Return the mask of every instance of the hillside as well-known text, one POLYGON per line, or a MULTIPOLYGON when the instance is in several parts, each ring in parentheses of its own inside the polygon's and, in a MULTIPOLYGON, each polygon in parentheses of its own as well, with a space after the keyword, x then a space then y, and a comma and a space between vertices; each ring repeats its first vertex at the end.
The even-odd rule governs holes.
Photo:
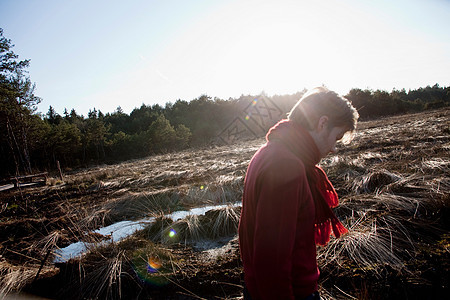
MULTIPOLYGON (((242 293, 243 277, 236 237, 239 207, 228 206, 197 216, 190 216, 174 222, 167 218, 168 214, 206 205, 232 204, 240 201, 244 176, 249 160, 265 139, 261 138, 223 146, 216 146, 152 156, 115 165, 105 165, 87 169, 65 171, 64 181, 52 177, 45 186, 34 186, 0 192, 0 291, 5 293, 22 289, 34 294, 52 298, 78 298, 209 299, 239 299, 242 293), (121 221, 139 220, 152 217, 155 221, 131 236, 120 241, 91 231, 121 221), (81 240, 90 245, 91 253, 64 262, 52 263, 59 250, 81 240), (167 238, 174 228, 177 239, 167 238), (100 247, 91 246, 105 240, 100 247)), ((362 122, 351 145, 340 145, 338 153, 320 162, 341 196, 341 204, 335 212, 351 232, 338 240, 333 240, 325 247, 318 249, 318 259, 321 270, 320 289, 324 299, 392 299, 401 297, 409 299, 438 299, 449 293, 450 226, 449 222, 450 188, 450 109, 439 110, 362 122)))

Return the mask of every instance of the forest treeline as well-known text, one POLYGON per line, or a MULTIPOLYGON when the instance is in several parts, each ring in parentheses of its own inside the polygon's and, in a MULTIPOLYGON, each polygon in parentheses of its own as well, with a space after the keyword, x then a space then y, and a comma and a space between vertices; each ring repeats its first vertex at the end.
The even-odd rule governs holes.
MULTIPOLYGON (((243 108, 257 96, 249 95, 225 100, 203 95, 190 101, 181 100, 161 106, 143 104, 127 115, 119 106, 114 112, 105 114, 93 107, 86 116, 78 114, 75 109, 66 110, 61 115, 50 106, 46 114, 36 113, 37 107, 41 99, 34 94, 34 86, 27 72, 30 60, 20 60, 12 50, 13 46, 10 39, 3 37, 3 31, 0 27, 0 162, 1 166, 0 177, 28 174, 39 171, 50 171, 55 169, 57 160, 65 168, 82 167, 94 164, 117 162, 164 152, 173 151, 209 144, 234 119, 243 114, 243 108)), ((450 102, 450 87, 441 87, 437 84, 414 90, 395 90, 391 92, 353 88, 346 96, 358 110, 362 120, 409 112, 414 112, 448 106, 450 102)), ((306 90, 294 94, 266 97, 285 114, 306 90)))

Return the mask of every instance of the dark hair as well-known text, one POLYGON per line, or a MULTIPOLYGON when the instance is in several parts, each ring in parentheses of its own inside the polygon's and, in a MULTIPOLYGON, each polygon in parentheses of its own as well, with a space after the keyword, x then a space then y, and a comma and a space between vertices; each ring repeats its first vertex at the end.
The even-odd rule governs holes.
POLYGON ((329 127, 344 127, 350 135, 349 137, 346 133, 347 139, 351 137, 352 133, 356 130, 357 121, 360 115, 348 100, 331 91, 324 87, 318 87, 307 92, 294 106, 288 114, 288 119, 301 125, 308 130, 313 130, 321 116, 327 116, 329 120, 329 127))

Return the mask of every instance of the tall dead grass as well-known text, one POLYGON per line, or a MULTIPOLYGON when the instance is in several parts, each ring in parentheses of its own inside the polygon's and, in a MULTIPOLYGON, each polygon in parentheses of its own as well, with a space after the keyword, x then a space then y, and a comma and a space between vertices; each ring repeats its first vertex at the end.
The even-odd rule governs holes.
MULTIPOLYGON (((66 176, 66 182, 69 186, 87 190, 93 193, 107 189, 121 189, 102 195, 102 205, 88 208, 72 205, 69 200, 60 205, 71 225, 69 231, 55 230, 31 248, 40 255, 57 248, 68 236, 96 242, 98 237, 86 236, 88 230, 117 221, 133 219, 149 216, 156 220, 152 225, 121 242, 113 241, 91 248, 89 254, 64 265, 73 276, 66 280, 72 284, 68 291, 76 298, 126 298, 131 287, 144 291, 147 287, 138 279, 136 268, 145 271, 150 258, 168 262, 160 272, 152 273, 144 272, 144 277, 152 281, 157 277, 166 282, 169 275, 182 280, 185 273, 177 278, 189 266, 174 254, 180 248, 188 248, 190 243, 204 239, 217 239, 223 236, 236 236, 240 209, 232 206, 209 212, 202 216, 190 216, 176 222, 164 217, 165 214, 202 205, 234 203, 240 200, 242 194, 243 178, 249 160, 263 140, 257 140, 249 144, 242 144, 237 146, 206 149, 201 152, 187 151, 123 163, 118 166, 105 166, 66 176)), ((410 116, 372 122, 363 124, 353 143, 336 155, 322 161, 322 164, 341 197, 341 205, 334 211, 351 232, 338 239, 332 239, 328 245, 318 249, 319 264, 325 273, 351 280, 353 272, 363 272, 369 278, 380 278, 393 269, 398 276, 421 276, 410 268, 410 261, 416 260, 418 249, 424 249, 424 241, 432 243, 445 229, 441 226, 448 213, 450 184, 448 123, 448 111, 441 116, 427 115, 418 120, 410 120, 410 116)), ((6 293, 30 283, 36 273, 34 269, 9 265, 4 261, 0 261, 0 292, 6 293)), ((355 293, 332 288, 323 293, 329 299, 370 298, 372 291, 368 283, 355 293)), ((194 265, 190 271, 197 272, 194 265)))
POLYGON ((200 222, 200 217, 196 215, 189 215, 173 223, 164 229, 162 233, 162 238, 161 242, 164 244, 183 243, 186 245, 189 241, 191 243, 197 241, 203 238, 205 234, 205 229, 200 222))
POLYGON ((410 268, 410 262, 415 260, 419 249, 423 249, 423 243, 431 242, 446 232, 442 228, 449 203, 449 166, 447 145, 450 138, 434 137, 443 120, 433 122, 433 130, 425 125, 433 120, 421 120, 421 122, 394 122, 371 128, 361 130, 355 139, 354 146, 350 146, 343 154, 325 159, 322 163, 342 198, 340 206, 335 210, 338 216, 349 229, 349 233, 338 239, 332 239, 326 247, 319 248, 318 255, 319 265, 328 272, 337 276, 351 276, 355 269, 379 278, 386 275, 387 270, 393 270, 405 276, 421 276, 410 268))
MULTIPOLYGON (((161 214, 153 216, 155 221, 144 229, 119 242, 111 241, 104 243, 90 244, 88 254, 61 264, 61 272, 68 274, 67 281, 67 288, 61 295, 66 298, 107 299, 123 299, 131 291, 125 286, 131 283, 139 294, 140 289, 143 293, 148 288, 144 282, 148 281, 161 286, 173 281, 170 277, 185 276, 187 266, 183 258, 176 258, 168 246, 181 245, 185 247, 201 240, 215 239, 219 237, 236 235, 240 208, 232 205, 210 211, 203 215, 190 215, 175 222, 161 214), (149 269, 149 262, 153 262, 159 267, 149 269)), ((5 288, 1 290, 5 292, 19 289, 29 283, 32 274, 15 271, 5 277, 5 288), (21 285, 13 284, 14 280, 20 280, 21 285)), ((54 232, 41 241, 36 247, 42 247, 42 251, 54 248, 60 236, 60 232, 54 232)), ((192 293, 185 289, 188 294, 192 293)))
POLYGON ((228 205, 221 209, 212 210, 206 213, 204 217, 203 227, 208 229, 207 237, 214 239, 226 236, 235 235, 237 232, 239 221, 241 207, 232 206, 228 205))
POLYGON ((216 239, 216 238, 232 236, 236 235, 239 222, 240 212, 240 207, 228 205, 221 208, 208 211, 203 215, 187 215, 186 217, 174 222, 163 215, 156 216, 155 221, 144 229, 135 234, 141 237, 144 237, 155 242, 159 242, 165 245, 169 244, 181 243, 185 245, 194 243, 201 240, 216 239))
POLYGON ((37 270, 30 268, 26 266, 14 266, 3 260, 0 263, 0 295, 7 295, 12 292, 19 291, 25 286, 33 281, 36 274, 37 270))
POLYGON ((365 271, 370 271, 377 275, 381 274, 378 269, 383 268, 387 265, 399 271, 403 269, 404 265, 401 258, 397 253, 404 250, 394 243, 394 235, 397 228, 387 225, 383 227, 375 220, 370 220, 365 213, 355 220, 349 229, 349 233, 338 239, 332 239, 328 245, 319 252, 318 259, 320 265, 324 268, 333 265, 334 267, 343 268, 348 265, 349 260, 356 266, 365 271))
POLYGON ((88 223, 98 222, 103 225, 125 220, 135 220, 157 213, 168 213, 180 210, 185 210, 203 205, 213 205, 239 202, 242 194, 242 187, 243 177, 231 175, 225 176, 220 175, 216 178, 208 178, 208 176, 204 176, 203 180, 197 184, 191 185, 182 185, 175 188, 167 188, 146 192, 141 191, 137 192, 126 191, 118 198, 113 198, 107 201, 99 208, 93 211, 84 219, 88 223))

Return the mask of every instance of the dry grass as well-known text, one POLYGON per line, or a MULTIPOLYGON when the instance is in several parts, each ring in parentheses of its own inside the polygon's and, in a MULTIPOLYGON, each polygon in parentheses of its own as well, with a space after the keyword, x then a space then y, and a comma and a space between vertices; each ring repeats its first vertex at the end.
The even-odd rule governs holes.
MULTIPOLYGON (((27 285, 36 273, 43 254, 71 240, 80 239, 91 242, 100 241, 100 237, 86 235, 87 231, 116 221, 152 217, 156 220, 151 226, 120 242, 111 242, 92 248, 90 254, 61 266, 73 275, 64 282, 71 285, 70 291, 79 298, 127 298, 131 289, 147 292, 150 288, 139 279, 135 269, 146 270, 150 258, 164 263, 164 267, 157 273, 143 272, 145 280, 159 280, 170 287, 161 298, 174 296, 175 290, 191 297, 212 297, 217 290, 201 293, 204 287, 216 280, 200 274, 220 272, 219 263, 226 262, 236 270, 236 286, 242 285, 238 255, 234 254, 233 263, 227 262, 226 250, 221 258, 214 260, 214 265, 203 264, 194 257, 202 256, 191 248, 196 241, 236 235, 240 209, 232 206, 209 212, 202 216, 191 216, 175 222, 163 216, 168 213, 204 205, 235 203, 241 198, 244 176, 249 161, 264 139, 239 144, 160 155, 111 166, 101 166, 65 175, 66 186, 57 185, 46 187, 45 193, 54 193, 53 199, 65 226, 53 228, 51 224, 45 224, 48 234, 20 253, 36 260, 33 269, 25 263, 14 265, 4 259, 1 263, 1 293, 16 290, 27 285)), ((431 285, 432 280, 439 281, 427 273, 431 267, 444 274, 449 255, 448 239, 442 238, 448 231, 448 210, 450 198, 450 138, 448 134, 450 109, 421 114, 395 117, 362 123, 353 143, 341 148, 339 153, 331 156, 321 162, 341 198, 341 205, 334 211, 351 232, 339 239, 332 239, 326 247, 319 248, 318 261, 324 275, 319 285, 324 299, 360 299, 387 298, 382 282, 400 278, 405 289, 422 288, 416 297, 442 289, 439 284, 431 285)), ((11 213, 11 209, 2 202, 2 213, 11 213)), ((391 287, 389 295, 404 296, 391 287)))
POLYGON ((154 214, 156 215, 153 216, 155 221, 149 225, 147 226, 142 230, 138 231, 135 235, 154 242, 161 242, 164 238, 164 234, 167 229, 168 228, 172 225, 173 221, 172 219, 165 216, 165 215, 161 213, 158 215, 154 214))
POLYGON ((364 193, 374 193, 379 194, 385 187, 394 183, 401 180, 401 176, 392 173, 386 170, 381 170, 379 171, 372 172, 359 178, 355 180, 353 184, 353 188, 357 194, 364 193))
POLYGON ((174 222, 169 218, 161 214, 154 217, 155 221, 144 229, 139 231, 136 235, 155 242, 159 242, 165 245, 180 243, 185 245, 194 243, 201 240, 214 239, 236 235, 239 222, 240 212, 240 207, 229 205, 222 208, 210 210, 203 215, 198 215, 190 214, 183 218, 174 222))
POLYGON ((65 237, 64 233, 58 230, 56 230, 48 235, 42 239, 34 243, 32 247, 33 249, 37 249, 37 252, 41 254, 41 255, 45 255, 48 251, 52 251, 57 248, 58 243, 61 238, 61 237, 65 237))
POLYGON ((183 243, 185 244, 194 242, 204 238, 205 234, 206 228, 204 228, 200 222, 200 217, 196 215, 188 215, 188 216, 175 222, 171 224, 163 230, 162 235, 162 240, 161 240, 163 244, 183 243))
POLYGON ((108 224, 124 220, 132 220, 139 219, 152 214, 160 212, 166 212, 176 210, 180 208, 180 197, 178 193, 163 192, 157 193, 151 193, 145 192, 137 193, 127 192, 118 199, 107 202, 104 206, 104 210, 108 212, 106 218, 108 224))
POLYGON ((0 261, 0 295, 6 295, 12 292, 21 290, 24 286, 32 282, 36 274, 36 270, 25 266, 21 267, 14 266, 4 261, 0 261))
MULTIPOLYGON (((119 251, 111 257, 102 256, 97 260, 88 266, 92 268, 92 272, 86 272, 84 277, 82 279, 82 291, 81 298, 97 298, 101 297, 107 299, 121 299, 122 297, 121 293, 122 289, 121 279, 122 275, 122 268, 125 258, 124 251, 119 251)), ((85 265, 81 268, 86 269, 85 265)))
POLYGON ((405 267, 397 253, 403 251, 403 248, 398 248, 398 245, 394 244, 393 232, 395 234, 398 228, 393 226, 389 226, 381 227, 376 220, 369 220, 365 214, 357 218, 349 229, 349 233, 338 239, 333 239, 318 255, 319 264, 325 269, 328 265, 333 265, 338 268, 348 268, 348 259, 361 269, 365 271, 374 272, 375 276, 380 276, 379 269, 387 265, 399 271, 405 267))
POLYGON ((235 235, 237 232, 239 221, 241 208, 229 205, 221 209, 213 210, 206 213, 204 218, 203 227, 208 229, 206 236, 213 239, 226 236, 235 235))
POLYGON ((127 241, 123 244, 111 243, 94 248, 82 259, 69 261, 66 267, 66 273, 70 274, 70 280, 67 285, 61 296, 70 299, 77 299, 81 298, 86 299, 122 299, 123 278, 134 278, 129 268, 130 260, 129 249, 131 243, 133 247, 142 247, 144 243, 133 241, 127 241))
MULTIPOLYGON (((96 298, 119 299, 123 297, 122 292, 124 284, 120 279, 125 277, 132 278, 137 289, 145 290, 145 285, 142 281, 150 281, 158 285, 165 285, 170 282, 174 283, 172 278, 179 276, 190 276, 188 269, 192 268, 185 261, 183 257, 175 256, 170 249, 164 247, 181 244, 186 247, 192 243, 207 239, 214 239, 225 236, 236 235, 239 218, 239 207, 226 206, 221 209, 212 210, 201 216, 190 215, 175 222, 161 214, 152 216, 156 219, 151 225, 120 242, 110 242, 89 248, 89 253, 78 259, 69 261, 67 265, 76 265, 76 270, 71 270, 79 275, 71 280, 69 292, 76 290, 82 291, 79 296, 83 298, 96 298), (157 270, 150 271, 151 262, 158 266, 157 270), (136 273, 141 280, 136 279, 136 273)), ((187 289, 184 289, 187 294, 196 295, 187 289)), ((57 234, 52 235, 54 241, 57 234)), ((50 235, 46 240, 51 240, 50 235)))

